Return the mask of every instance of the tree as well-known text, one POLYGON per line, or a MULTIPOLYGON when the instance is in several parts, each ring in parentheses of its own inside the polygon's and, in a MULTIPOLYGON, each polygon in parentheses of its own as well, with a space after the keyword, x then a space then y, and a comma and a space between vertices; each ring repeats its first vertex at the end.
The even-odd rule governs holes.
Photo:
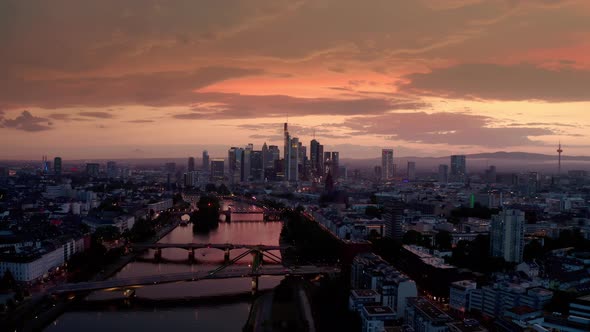
POLYGON ((415 244, 417 245, 422 243, 423 241, 423 237, 421 233, 414 230, 408 230, 404 235, 402 239, 402 243, 405 244, 415 244))
POLYGON ((216 185, 212 183, 208 183, 205 187, 205 191, 209 193, 217 192, 217 190, 216 185))
POLYGON ((441 230, 435 236, 435 241, 439 250, 450 250, 452 247, 452 237, 451 233, 447 231, 441 230))
POLYGON ((7 290, 15 290, 19 287, 18 286, 14 277, 10 270, 6 269, 2 278, 0 281, 0 289, 7 290))
POLYGON ((114 226, 107 226, 103 227, 98 227, 93 234, 96 239, 101 242, 104 241, 111 241, 119 239, 121 236, 121 234, 118 228, 114 226))
POLYGON ((543 247, 540 242, 536 238, 529 243, 525 245, 523 253, 523 259, 526 261, 532 261, 532 260, 541 258, 544 254, 543 247))
POLYGON ((226 185, 222 183, 217 190, 218 194, 221 195, 228 196, 226 195, 231 195, 231 191, 228 189, 226 185))
POLYGON ((176 193, 173 197, 173 204, 175 205, 179 203, 184 202, 184 200, 181 194, 180 193, 176 193))
POLYGON ((218 227, 219 220, 220 204, 220 200, 215 196, 210 195, 206 196, 201 196, 197 205, 197 211, 191 215, 191 221, 193 224, 193 232, 206 232, 214 228, 218 227))

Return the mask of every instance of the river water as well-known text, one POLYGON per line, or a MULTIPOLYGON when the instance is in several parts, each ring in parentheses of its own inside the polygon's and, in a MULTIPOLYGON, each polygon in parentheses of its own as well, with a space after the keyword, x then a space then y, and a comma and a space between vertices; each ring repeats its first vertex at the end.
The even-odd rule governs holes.
MULTIPOLYGON (((241 331, 248 317, 251 302, 247 300, 234 300, 221 304, 217 301, 207 304, 178 305, 154 306, 138 308, 134 307, 128 308, 109 307, 67 312, 47 327, 45 331, 109 331, 113 330, 122 331, 241 331)), ((230 223, 220 222, 219 228, 207 234, 193 234, 192 225, 178 227, 161 239, 159 243, 228 243, 278 245, 282 222, 236 222, 230 223)), ((143 255, 141 261, 135 261, 127 265, 112 278, 116 278, 195 271, 211 270, 223 263, 223 251, 209 248, 197 250, 195 256, 197 264, 188 264, 188 251, 181 249, 163 249, 161 262, 150 261, 154 256, 154 252, 150 251, 143 255)), ((232 279, 208 280, 166 284, 142 287, 136 290, 137 297, 159 300, 235 294, 250 291, 251 278, 237 278, 232 279)), ((89 294, 88 300, 102 300, 124 297, 120 291, 113 292, 102 291, 89 294)), ((260 277, 259 290, 272 289, 279 284, 283 277, 260 277)), ((252 261, 249 255, 238 262, 246 266, 252 261)), ((238 250, 231 250, 231 257, 235 257, 244 251, 238 250)), ((235 206, 240 203, 231 202, 235 206)))

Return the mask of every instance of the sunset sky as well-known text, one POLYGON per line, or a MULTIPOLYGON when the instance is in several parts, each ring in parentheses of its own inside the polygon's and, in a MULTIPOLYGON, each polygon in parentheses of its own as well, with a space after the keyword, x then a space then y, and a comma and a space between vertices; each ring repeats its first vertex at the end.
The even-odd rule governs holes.
POLYGON ((330 150, 339 150, 342 158, 380 157, 380 148, 393 148, 400 156, 443 156, 448 154, 499 151, 523 151, 553 154, 560 139, 567 155, 590 155, 590 0, 523 0, 487 1, 471 0, 158 0, 43 1, 1 0, 0 5, 0 147, 0 159, 40 159, 42 155, 61 156, 65 159, 92 158, 138 158, 199 156, 203 148, 208 148, 212 157, 225 156, 229 146, 278 144, 282 151, 281 130, 287 115, 292 133, 308 145, 313 135, 330 150))

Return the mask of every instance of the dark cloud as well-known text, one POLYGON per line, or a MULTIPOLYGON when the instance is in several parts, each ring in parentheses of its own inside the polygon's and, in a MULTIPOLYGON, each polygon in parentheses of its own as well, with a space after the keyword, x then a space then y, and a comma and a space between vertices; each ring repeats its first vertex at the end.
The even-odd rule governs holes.
POLYGON ((590 83, 590 71, 570 68, 563 68, 555 70, 541 68, 530 64, 505 65, 487 64, 462 64, 451 67, 435 69, 428 73, 419 73, 411 74, 405 77, 409 82, 400 85, 400 89, 406 92, 429 95, 433 95, 450 98, 496 100, 511 101, 538 100, 554 102, 590 101, 590 94, 588 90, 590 83))
POLYGON ((1 127, 11 128, 24 131, 32 132, 36 132, 48 130, 52 129, 52 124, 48 119, 40 117, 36 117, 32 115, 29 111, 23 111, 20 115, 13 119, 4 119, 1 123, 1 127))
POLYGON ((93 111, 88 111, 86 112, 79 112, 78 115, 86 117, 96 118, 105 119, 109 119, 114 117, 112 113, 107 112, 93 111))
POLYGON ((82 79, 37 80, 31 81, 15 79, 0 79, 0 105, 4 104, 6 107, 29 106, 33 107, 52 108, 81 106, 92 107, 105 107, 117 105, 127 105, 168 106, 189 105, 195 101, 194 90, 228 79, 246 76, 262 74, 263 70, 226 67, 204 67, 192 72, 163 72, 140 74, 133 74, 117 77, 99 77, 82 79))
POLYGON ((552 130, 544 128, 518 127, 493 127, 493 119, 485 116, 445 112, 435 113, 415 112, 413 113, 392 113, 378 116, 360 117, 355 117, 344 122, 341 126, 354 131, 357 135, 377 135, 386 137, 396 140, 430 144, 468 145, 499 148, 509 146, 533 145, 538 143, 528 138, 531 137, 555 134, 552 130))
POLYGON ((430 105, 420 101, 408 99, 397 99, 381 97, 346 99, 324 98, 301 98, 284 95, 245 95, 229 93, 196 93, 192 96, 195 103, 192 113, 178 114, 172 117, 179 119, 211 119, 265 117, 283 117, 287 115, 291 116, 328 115, 346 115, 379 114, 393 110, 413 110, 426 108, 430 105))

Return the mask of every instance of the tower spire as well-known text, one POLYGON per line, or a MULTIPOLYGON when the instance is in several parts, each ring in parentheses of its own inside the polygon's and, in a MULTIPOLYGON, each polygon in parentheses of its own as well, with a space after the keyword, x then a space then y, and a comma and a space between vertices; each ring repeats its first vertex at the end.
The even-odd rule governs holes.
POLYGON ((560 140, 559 142, 558 149, 557 148, 558 158, 558 175, 561 175, 561 155, 563 151, 560 140))

